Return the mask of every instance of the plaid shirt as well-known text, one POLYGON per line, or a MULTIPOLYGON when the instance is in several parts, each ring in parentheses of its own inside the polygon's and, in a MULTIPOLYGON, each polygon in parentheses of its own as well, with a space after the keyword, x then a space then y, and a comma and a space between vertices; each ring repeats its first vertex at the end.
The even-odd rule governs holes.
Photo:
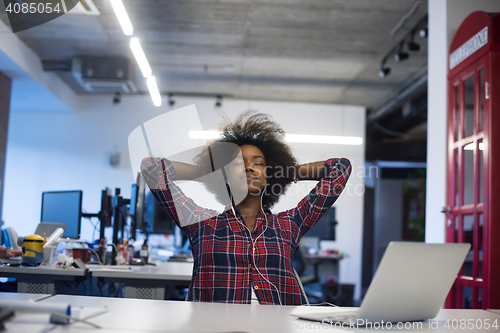
POLYGON ((198 206, 170 181, 175 179, 175 170, 169 160, 154 158, 144 158, 141 168, 145 180, 159 204, 174 220, 190 240, 194 259, 193 273, 187 297, 188 301, 247 303, 251 303, 251 287, 261 304, 301 305, 306 303, 293 271, 292 260, 298 249, 300 239, 321 217, 335 202, 345 186, 351 171, 350 161, 346 159, 330 159, 325 162, 321 179, 305 198, 294 208, 275 215, 269 211, 259 212, 253 232, 249 231, 237 209, 235 217, 231 209, 219 214, 214 211, 198 206))

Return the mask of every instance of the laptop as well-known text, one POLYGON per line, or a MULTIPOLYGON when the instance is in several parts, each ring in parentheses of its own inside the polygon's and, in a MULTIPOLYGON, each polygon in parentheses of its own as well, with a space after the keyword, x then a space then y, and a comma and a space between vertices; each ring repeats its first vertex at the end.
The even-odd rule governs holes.
POLYGON ((37 227, 35 233, 35 234, 39 235, 43 237, 44 233, 48 239, 49 237, 57 228, 62 228, 64 231, 68 225, 63 223, 44 222, 40 222, 37 227))
POLYGON ((433 244, 410 242, 391 242, 388 246, 362 303, 360 307, 352 310, 342 309, 331 310, 323 313, 295 313, 291 315, 304 319, 329 323, 345 323, 349 325, 366 326, 370 323, 390 323, 427 320, 436 317, 465 259, 470 248, 470 244, 460 243, 433 244))
MULTIPOLYGON (((44 222, 40 222, 36 229, 35 234, 39 235, 43 237, 44 233, 48 239, 56 229, 59 228, 65 229, 68 224, 60 223, 44 222)), ((22 261, 21 259, 7 258, 0 258, 0 265, 7 265, 16 266, 20 265, 22 261)), ((10 246, 10 242, 15 242, 16 246, 17 244, 17 235, 9 235, 9 242, 8 247, 15 247, 11 245, 10 246), (10 239, 15 237, 16 239, 10 239)))

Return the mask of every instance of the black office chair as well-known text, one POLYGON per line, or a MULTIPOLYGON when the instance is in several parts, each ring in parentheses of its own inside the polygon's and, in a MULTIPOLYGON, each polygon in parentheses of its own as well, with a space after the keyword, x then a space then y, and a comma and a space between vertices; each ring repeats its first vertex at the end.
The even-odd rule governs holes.
POLYGON ((307 266, 306 260, 303 251, 305 251, 302 246, 299 246, 299 250, 295 255, 293 258, 293 265, 302 283, 303 284, 307 284, 317 282, 319 281, 318 277, 317 277, 313 275, 306 275, 304 274, 306 270, 307 266))
POLYGON ((309 299, 313 300, 316 303, 320 303, 322 300, 322 293, 305 292, 304 285, 312 284, 318 282, 319 282, 319 277, 315 275, 305 275, 307 264, 304 254, 306 250, 303 246, 300 246, 298 252, 294 255, 293 259, 294 273, 300 285, 300 287, 306 299, 307 304, 309 305, 309 299))

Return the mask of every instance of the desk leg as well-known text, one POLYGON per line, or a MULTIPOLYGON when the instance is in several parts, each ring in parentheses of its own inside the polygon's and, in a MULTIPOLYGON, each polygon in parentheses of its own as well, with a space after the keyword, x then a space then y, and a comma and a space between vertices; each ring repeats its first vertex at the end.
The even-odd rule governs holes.
POLYGON ((320 262, 319 261, 315 261, 313 265, 314 265, 314 280, 310 282, 315 283, 320 281, 319 272, 319 266, 320 262))
POLYGON ((91 296, 93 291, 93 279, 91 274, 88 274, 86 277, 87 285, 86 292, 86 296, 91 296))

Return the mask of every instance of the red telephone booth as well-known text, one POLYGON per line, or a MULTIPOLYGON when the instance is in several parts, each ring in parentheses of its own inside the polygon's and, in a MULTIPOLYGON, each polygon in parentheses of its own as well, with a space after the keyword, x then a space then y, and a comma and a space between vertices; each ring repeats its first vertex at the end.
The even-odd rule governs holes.
POLYGON ((446 308, 500 308, 500 14, 491 14, 478 11, 469 15, 459 28, 452 42, 449 55, 448 93, 449 101, 448 118, 447 181, 446 233, 447 242, 470 243, 472 247, 445 303, 446 308))

